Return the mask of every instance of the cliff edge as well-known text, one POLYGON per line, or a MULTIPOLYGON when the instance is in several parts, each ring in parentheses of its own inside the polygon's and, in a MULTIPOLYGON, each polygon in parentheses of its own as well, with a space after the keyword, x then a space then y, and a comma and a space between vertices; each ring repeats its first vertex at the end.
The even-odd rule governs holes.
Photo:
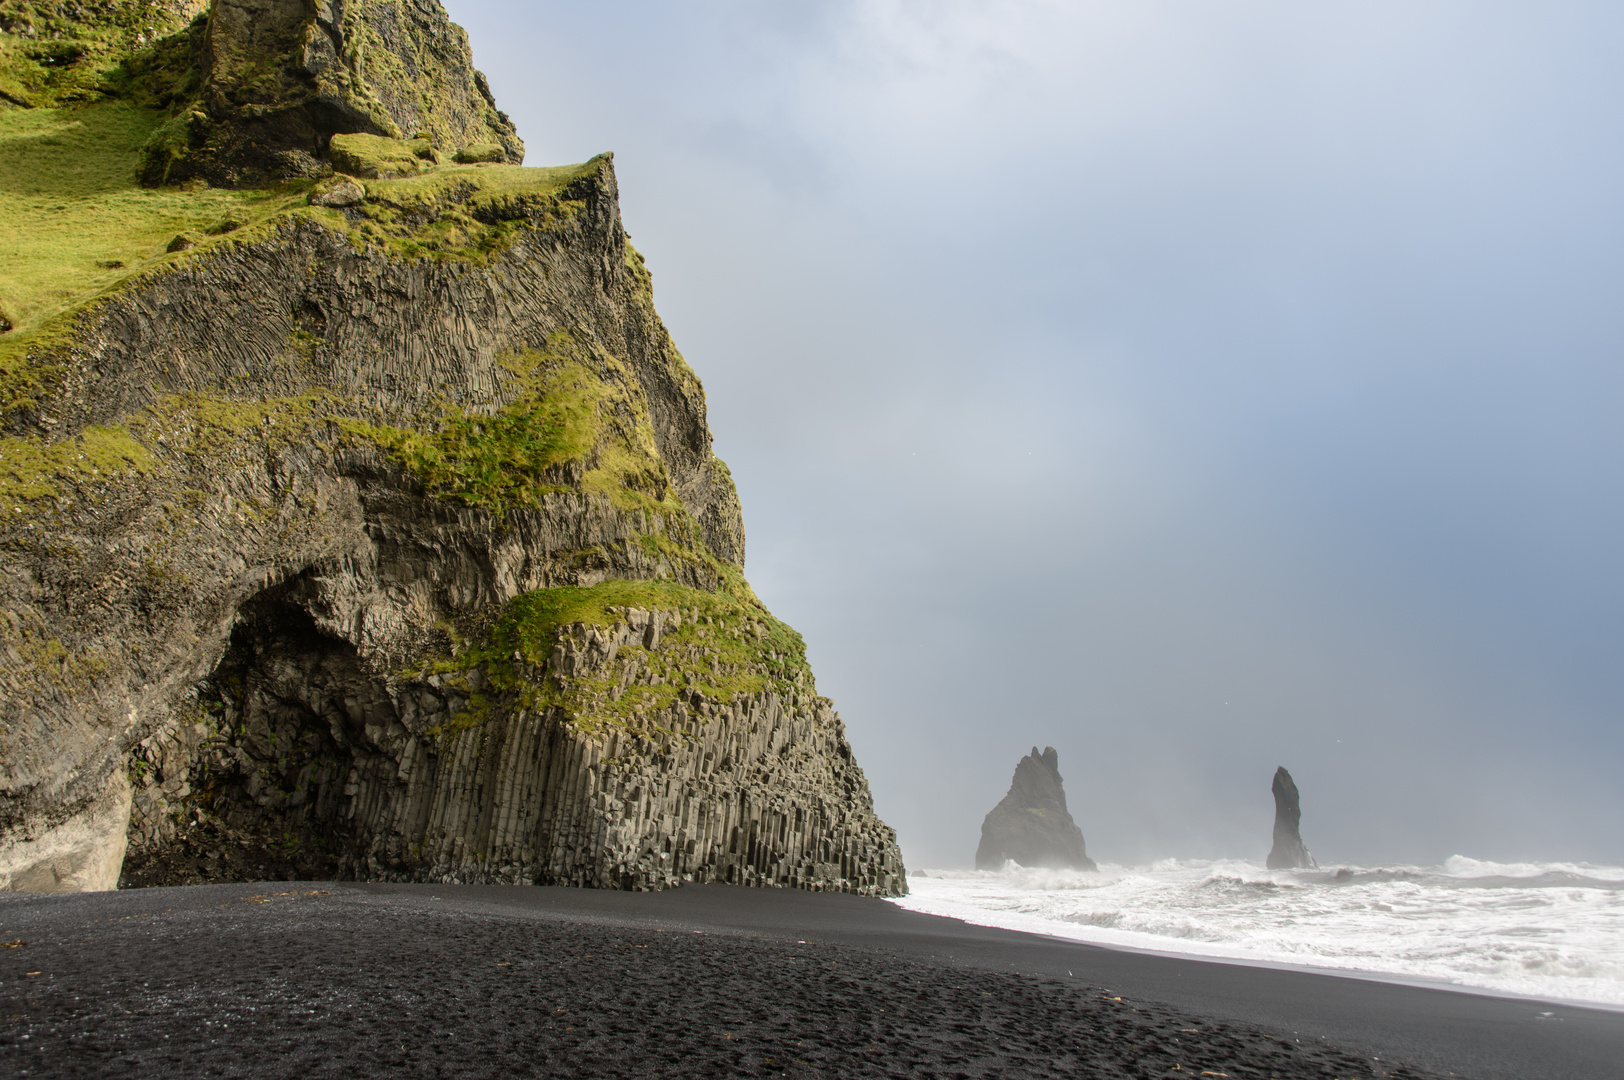
POLYGON ((654 312, 651 278, 622 227, 612 159, 532 169, 471 65, 465 38, 433 0, 355 2, 53 5, 2 0, 0 29, 0 244, 17 252, 0 274, 0 640, 0 888, 52 891, 290 876, 661 888, 692 879, 891 894, 907 890, 893 832, 879 821, 833 705, 818 695, 800 637, 766 610, 744 581, 745 529, 730 474, 712 452, 703 389, 654 312))

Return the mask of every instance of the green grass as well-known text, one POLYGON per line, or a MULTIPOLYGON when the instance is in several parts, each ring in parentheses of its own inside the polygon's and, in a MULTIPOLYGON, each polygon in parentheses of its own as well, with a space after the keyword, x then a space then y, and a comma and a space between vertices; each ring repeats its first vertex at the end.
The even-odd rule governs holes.
MULTIPOLYGON (((74 108, 0 110, 0 313, 15 326, 12 335, 25 334, 142 269, 165 260, 167 244, 179 233, 195 232, 207 239, 232 215, 253 224, 302 205, 304 184, 268 190, 144 188, 138 182, 142 146, 166 118, 164 113, 119 101, 74 108)), ((523 223, 504 219, 503 206, 516 213, 539 205, 569 218, 570 208, 555 198, 570 182, 596 168, 591 164, 549 168, 489 165, 436 167, 417 177, 367 182, 370 197, 357 238, 404 256, 480 257, 497 252, 523 223)), ((310 212, 335 229, 347 227, 339 214, 310 212)))
POLYGON ((117 282, 167 257, 166 246, 179 232, 207 233, 235 212, 257 221, 298 200, 288 191, 183 190, 176 188, 142 188, 137 181, 141 146, 164 117, 160 112, 117 102, 70 109, 15 109, 0 111, 0 310, 14 325, 13 335, 28 333, 58 314, 81 305, 117 282))
POLYGON ((598 170, 601 158, 586 163, 554 167, 445 164, 428 168, 416 176, 364 181, 368 196, 353 234, 362 247, 381 247, 398 258, 486 262, 507 249, 516 236, 539 220, 544 226, 572 222, 581 205, 565 198, 571 183, 598 170))
POLYGON ((11 437, 0 439, 0 520, 25 509, 24 504, 34 500, 59 497, 65 484, 77 482, 102 482, 132 470, 145 471, 150 467, 151 455, 124 427, 88 427, 76 437, 44 446, 35 440, 11 437))
POLYGON ((100 100, 107 92, 132 91, 131 79, 151 75, 154 64, 173 59, 161 55, 177 38, 156 39, 182 28, 182 21, 160 5, 147 0, 122 0, 96 3, 79 0, 0 0, 0 102, 29 107, 50 107, 65 103, 100 100))
POLYGON ((488 262, 534 221, 568 223, 581 205, 563 198, 572 182, 597 170, 599 162, 552 168, 486 165, 434 167, 418 177, 367 182, 369 197, 352 222, 339 212, 303 205, 308 181, 265 190, 225 190, 201 186, 148 188, 138 184, 143 146, 167 115, 122 101, 71 108, 0 109, 0 315, 13 329, 0 334, 0 412, 31 404, 51 380, 54 345, 71 337, 73 314, 135 275, 205 256, 210 244, 265 238, 293 213, 348 236, 358 249, 380 250, 394 257, 488 262), (184 232, 199 242, 190 252, 168 254, 169 242, 184 232))
POLYGON ((467 184, 482 203, 558 194, 573 181, 597 171, 602 162, 601 156, 583 163, 547 167, 489 164, 444 164, 417 176, 384 181, 367 181, 368 192, 382 200, 402 205, 415 200, 430 201, 439 199, 448 185, 467 184))

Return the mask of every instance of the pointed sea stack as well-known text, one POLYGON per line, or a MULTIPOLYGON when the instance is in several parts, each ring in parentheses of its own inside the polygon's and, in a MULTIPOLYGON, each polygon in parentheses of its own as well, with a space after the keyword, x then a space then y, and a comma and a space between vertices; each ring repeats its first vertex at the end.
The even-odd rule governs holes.
POLYGON ((1273 846, 1265 864, 1270 869, 1317 868, 1317 864, 1301 838, 1299 831, 1301 813, 1299 792, 1289 772, 1283 767, 1278 767, 1271 786, 1277 808, 1273 831, 1273 846))
POLYGON ((1049 746, 1040 754, 1036 747, 1018 763, 1009 792, 985 818, 976 858, 976 869, 1001 869, 1008 859, 1026 867, 1044 867, 1095 870, 1097 865, 1087 856, 1083 834, 1068 812, 1055 749, 1049 746))

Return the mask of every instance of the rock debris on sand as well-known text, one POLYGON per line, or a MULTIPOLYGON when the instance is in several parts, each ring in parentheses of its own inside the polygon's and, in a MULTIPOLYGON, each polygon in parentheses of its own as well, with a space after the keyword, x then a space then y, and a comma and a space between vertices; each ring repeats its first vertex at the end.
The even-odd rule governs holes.
POLYGON ((65 1077, 533 1077, 1047 1077, 1420 1078, 1411 1070, 1376 1071, 1371 1061, 1319 1044, 1301 1044, 1236 1024, 1212 1023, 1084 984, 938 964, 889 952, 736 934, 611 925, 607 920, 513 915, 442 899, 390 897, 299 884, 144 891, 138 904, 64 906, 61 898, 0 906, 0 929, 24 935, 27 945, 0 954, 0 1071, 9 1076, 65 1077))

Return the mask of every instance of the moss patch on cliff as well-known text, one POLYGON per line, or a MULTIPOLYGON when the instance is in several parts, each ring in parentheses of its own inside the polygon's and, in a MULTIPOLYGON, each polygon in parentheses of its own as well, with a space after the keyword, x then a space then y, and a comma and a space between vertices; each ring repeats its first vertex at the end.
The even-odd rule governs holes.
POLYGON ((503 514, 517 508, 539 508, 546 494, 577 490, 601 495, 624 509, 641 509, 668 516, 686 512, 672 490, 632 373, 615 357, 579 347, 569 334, 556 333, 546 349, 525 351, 502 360, 515 392, 512 402, 490 414, 447 402, 439 418, 427 431, 341 418, 335 420, 348 434, 383 447, 419 478, 430 496, 503 514))
POLYGON ((259 454, 284 447, 326 427, 338 402, 334 395, 318 392, 296 397, 235 400, 199 394, 168 395, 120 425, 88 427, 75 436, 50 444, 36 437, 0 439, 0 521, 30 512, 30 502, 61 498, 75 490, 102 485, 133 473, 154 473, 172 469, 174 465, 200 467, 228 462, 243 454, 259 454))
POLYGON ((32 611, 23 616, 9 610, 0 612, 0 652, 8 659, 11 672, 30 671, 41 673, 47 682, 63 690, 78 691, 102 676, 107 668, 106 657, 98 650, 85 651, 68 648, 58 636, 60 629, 48 625, 32 611))
POLYGON ((233 454, 260 453, 267 449, 280 449, 297 440, 308 439, 315 429, 325 428, 331 418, 330 411, 340 404, 337 396, 322 390, 298 396, 257 399, 233 399, 194 393, 167 395, 128 422, 130 427, 148 446, 160 444, 166 449, 193 459, 190 464, 206 461, 227 461, 233 454))
POLYGON ((661 726, 655 718, 681 704, 697 719, 708 702, 723 703, 766 692, 814 694, 815 689, 801 636, 755 601, 720 592, 708 592, 670 583, 616 580, 594 586, 542 589, 516 597, 495 614, 463 629, 453 628, 453 655, 427 659, 403 676, 447 679, 470 695, 468 707, 432 732, 445 737, 478 725, 490 714, 498 695, 512 696, 526 709, 560 708, 577 728, 590 734, 610 728, 649 730, 680 737, 683 729, 661 726), (556 669, 560 655, 586 647, 585 627, 611 630, 628 625, 634 611, 663 613, 662 632, 653 646, 639 633, 615 649, 613 659, 565 677, 556 669))
POLYGON ((804 663, 805 645, 799 634, 770 615, 765 608, 725 593, 706 592, 673 583, 617 580, 587 587, 564 587, 539 590, 514 598, 493 625, 483 647, 494 656, 517 654, 533 662, 545 661, 558 629, 571 625, 613 626, 625 622, 627 609, 636 608, 652 611, 694 610, 682 627, 665 635, 670 641, 694 637, 698 622, 720 621, 720 630, 727 631, 730 619, 735 632, 745 623, 764 625, 765 635, 755 636, 751 645, 733 649, 729 659, 738 664, 760 660, 760 645, 804 663))
POLYGON ((367 200, 349 214, 349 225, 359 246, 377 246, 400 258, 450 260, 486 263, 507 249, 523 230, 561 226, 574 220, 581 207, 571 186, 600 170, 602 158, 580 164, 545 168, 498 165, 443 165, 428 167, 417 175, 366 181, 367 200))
POLYGON ((443 404, 440 420, 428 432, 345 419, 337 421, 342 429, 383 446, 420 479, 430 497, 488 508, 499 515, 514 507, 538 508, 545 493, 574 490, 569 464, 582 462, 597 440, 596 411, 603 397, 603 387, 577 364, 537 370, 539 362, 526 357, 525 391, 519 400, 491 415, 472 412, 464 406, 443 404))
POLYGON ((379 178, 416 175, 438 158, 430 140, 421 139, 409 141, 362 133, 333 135, 328 150, 335 170, 359 177, 379 178))
POLYGON ((87 428, 76 437, 45 446, 32 439, 0 438, 0 518, 27 512, 27 503, 35 500, 60 497, 67 485, 85 482, 100 483, 131 471, 146 471, 152 464, 151 453, 122 426, 87 428))

